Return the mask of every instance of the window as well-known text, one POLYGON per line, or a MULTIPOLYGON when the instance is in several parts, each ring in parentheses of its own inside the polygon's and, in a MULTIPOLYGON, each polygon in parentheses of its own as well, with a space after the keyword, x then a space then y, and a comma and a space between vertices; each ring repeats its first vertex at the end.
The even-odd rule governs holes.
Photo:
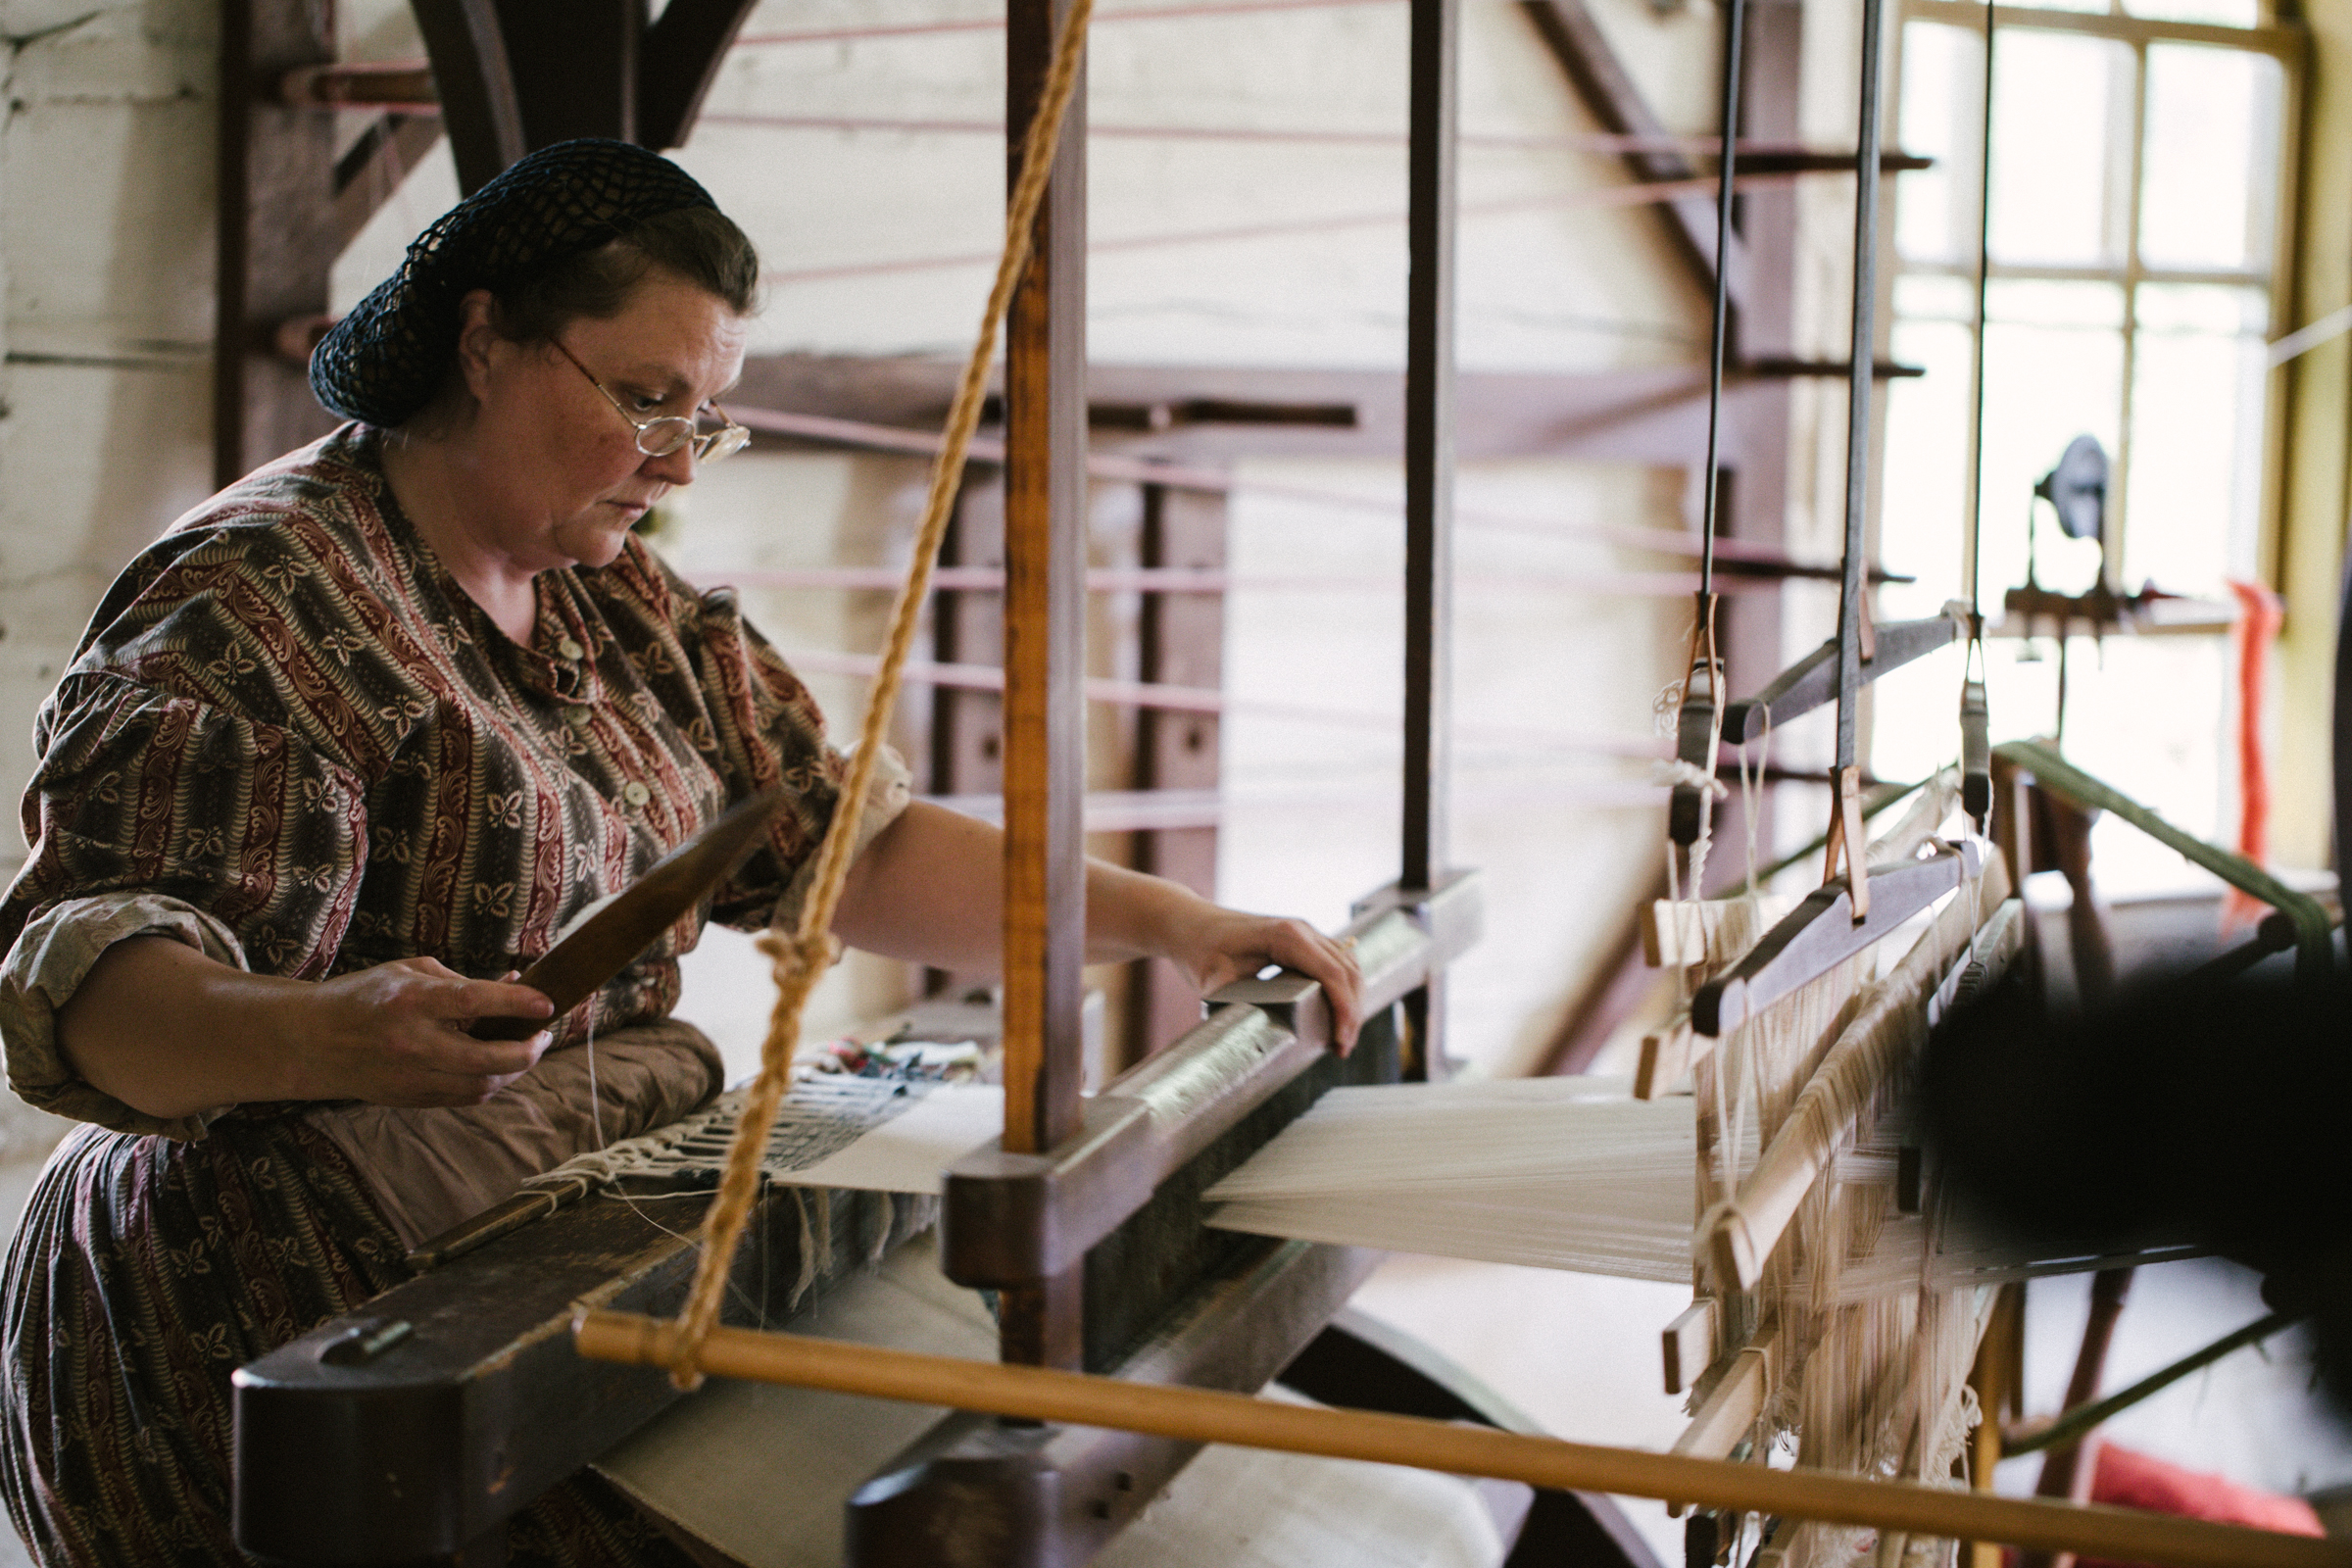
MULTIPOLYGON (((1983 452, 1972 450, 1984 9, 1971 0, 1904 0, 1897 120, 1898 145, 1936 162, 1896 181, 1892 356, 1929 373, 1890 386, 1882 554, 1887 565, 1921 580, 1886 592, 1886 613, 1925 614, 1960 593, 1973 474, 1983 482, 1982 597, 1989 617, 2027 573, 2031 489, 2075 435, 2093 434, 2109 452, 2109 581, 2127 593, 2149 581, 2172 593, 2208 597, 2266 568, 2275 412, 2265 343, 2287 328, 2286 230, 2300 32, 2261 24, 2251 0, 2083 0, 2083 7, 1997 9, 1983 452)), ((2211 833, 2235 827, 2219 767, 2221 640, 2188 649, 2108 647, 2096 676, 2078 647, 2066 738, 2084 762, 2211 833), (2140 710, 2131 755, 2105 759, 2092 704, 2140 710), (2217 694, 2213 703, 2169 702, 2157 735, 2142 702, 2151 684, 2217 694)), ((2055 672, 2012 641, 1992 651, 1996 732, 2047 732, 2054 718, 2055 672)), ((1880 707, 1879 766, 1909 777, 1934 763, 1949 737, 1880 707)), ((2034 564, 2045 587, 2080 592, 2097 571, 2097 545, 2063 539, 2044 510, 2034 564)))

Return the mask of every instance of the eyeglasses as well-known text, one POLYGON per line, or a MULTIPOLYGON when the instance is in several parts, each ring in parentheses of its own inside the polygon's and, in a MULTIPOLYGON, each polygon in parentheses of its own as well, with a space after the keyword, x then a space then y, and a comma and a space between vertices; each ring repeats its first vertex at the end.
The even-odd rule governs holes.
POLYGON ((751 438, 751 431, 731 419, 714 403, 710 407, 722 422, 718 429, 702 429, 698 416, 666 416, 640 420, 560 342, 549 340, 578 369, 620 416, 635 428, 637 450, 649 457, 662 457, 690 447, 694 461, 700 465, 713 464, 741 450, 751 438))

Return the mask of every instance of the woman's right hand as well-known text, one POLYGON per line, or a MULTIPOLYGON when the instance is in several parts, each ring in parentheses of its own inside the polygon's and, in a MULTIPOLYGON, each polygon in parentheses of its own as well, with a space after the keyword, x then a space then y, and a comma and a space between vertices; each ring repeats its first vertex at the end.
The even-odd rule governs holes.
POLYGON ((512 981, 469 980, 430 956, 395 960, 311 986, 296 1022, 294 1099, 355 1099, 372 1103, 413 1107, 466 1105, 481 1102, 532 1068, 553 1038, 543 1030, 522 1041, 477 1040, 466 1031, 478 1018, 497 1016, 548 1019, 554 1005, 544 994, 512 981))
POLYGON ((318 983, 238 971, 168 936, 139 936, 116 943, 103 954, 57 1015, 57 1041, 68 1067, 88 1084, 145 1115, 171 1121, 242 1102, 292 1100, 350 1100, 412 1107, 477 1104, 531 1068, 551 1041, 545 1030, 522 1041, 478 1041, 465 1031, 474 1019, 498 1015, 547 1020, 554 1006, 544 993, 505 980, 469 980, 429 956, 397 960, 318 983))

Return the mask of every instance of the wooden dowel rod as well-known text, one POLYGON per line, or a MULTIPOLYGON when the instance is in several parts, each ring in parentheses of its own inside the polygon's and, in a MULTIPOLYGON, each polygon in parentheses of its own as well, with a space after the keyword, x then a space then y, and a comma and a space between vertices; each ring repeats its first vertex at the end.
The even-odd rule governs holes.
POLYGON ((1771 1348, 1752 1346, 1740 1349, 1733 1366, 1693 1413, 1691 1421, 1671 1448, 1675 1454, 1720 1459, 1728 1456, 1752 1432, 1772 1390, 1772 1371, 1778 1348, 1777 1339, 1771 1348))
MULTIPOLYGON (((710 1332, 696 1360, 704 1373, 1067 1424, 1520 1481, 1533 1486, 1667 1499, 1705 1507, 2073 1551, 2087 1556, 2186 1568, 2352 1568, 2352 1544, 2129 1510, 1991 1495, 1810 1471, 1794 1471, 1560 1441, 1401 1416, 1287 1404, 1217 1391, 1128 1383, 1102 1377, 722 1327, 710 1332)), ((591 1359, 668 1367, 679 1348, 673 1323, 637 1314, 590 1310, 575 1321, 575 1348, 591 1359)))

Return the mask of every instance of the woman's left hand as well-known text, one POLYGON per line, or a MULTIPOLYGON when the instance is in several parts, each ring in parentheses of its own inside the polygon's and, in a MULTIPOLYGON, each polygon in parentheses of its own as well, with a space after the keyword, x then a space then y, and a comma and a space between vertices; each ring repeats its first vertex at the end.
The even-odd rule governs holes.
POLYGON ((1182 932, 1165 956, 1179 965, 1204 996, 1238 979, 1251 977, 1271 962, 1299 972, 1321 984, 1330 1006, 1336 1043, 1344 1054, 1354 1046, 1361 1021, 1361 973, 1350 945, 1327 936, 1301 920, 1253 914, 1203 904, 1203 912, 1182 932))

